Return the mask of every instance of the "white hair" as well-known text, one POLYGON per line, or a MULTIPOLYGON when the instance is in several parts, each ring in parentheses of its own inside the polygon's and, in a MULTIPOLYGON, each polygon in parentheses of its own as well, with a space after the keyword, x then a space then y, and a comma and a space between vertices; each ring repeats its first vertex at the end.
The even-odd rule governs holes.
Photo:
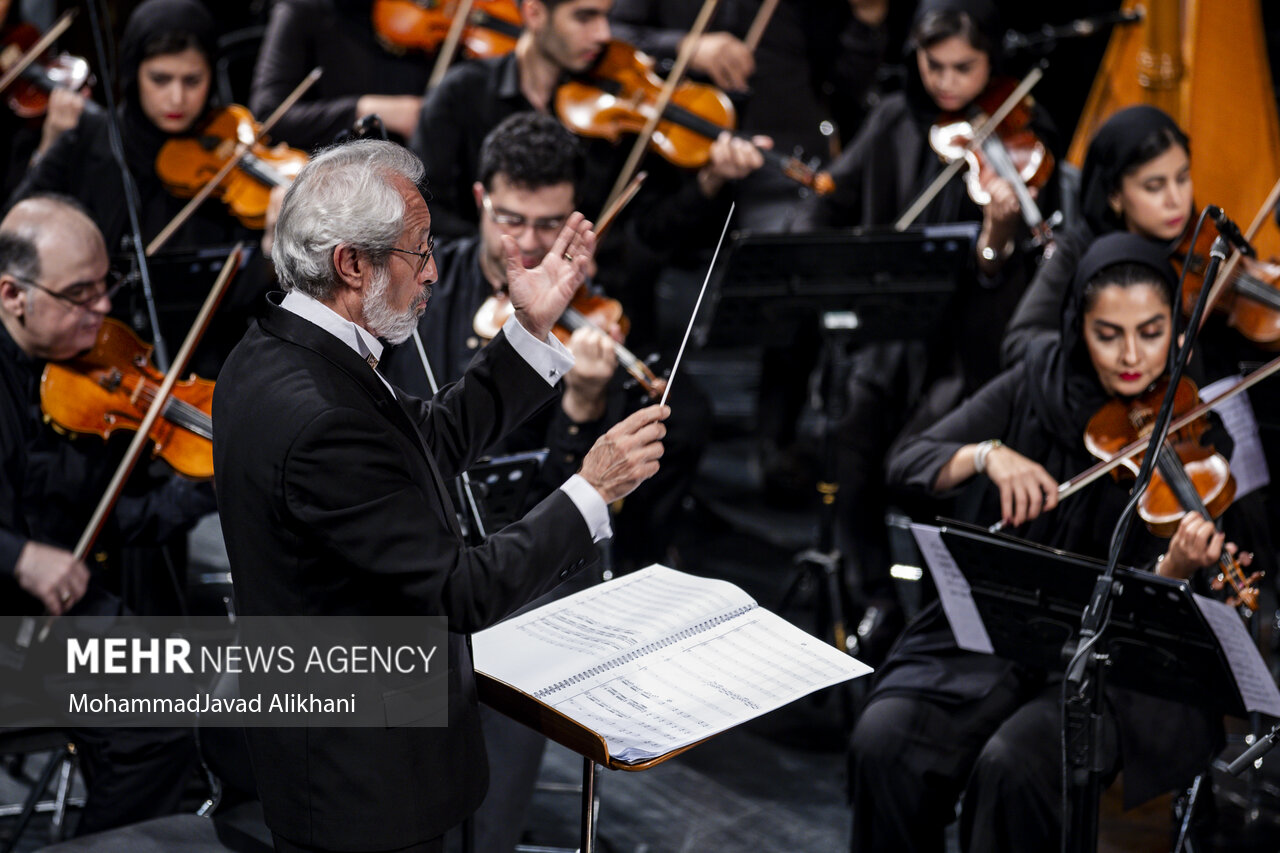
POLYGON ((334 293, 339 280, 332 262, 334 249, 342 243, 366 252, 376 267, 386 265, 390 246, 394 246, 403 231, 404 200, 392 182, 398 176, 417 186, 425 171, 420 159, 402 147, 386 141, 365 139, 332 147, 316 155, 300 172, 286 194, 276 225, 272 256, 280 281, 286 290, 294 288, 317 299, 327 299, 334 293))

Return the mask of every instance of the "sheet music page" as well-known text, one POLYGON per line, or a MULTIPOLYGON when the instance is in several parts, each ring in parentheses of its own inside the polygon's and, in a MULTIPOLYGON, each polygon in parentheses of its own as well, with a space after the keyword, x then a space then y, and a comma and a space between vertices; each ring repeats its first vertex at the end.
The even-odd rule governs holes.
POLYGON ((1238 686, 1246 709, 1280 717, 1280 693, 1248 631, 1235 610, 1223 602, 1194 593, 1193 598, 1223 648, 1234 679, 1238 686))
POLYGON ((614 668, 540 696, 540 700, 603 736, 614 759, 635 763, 698 741, 783 706, 814 691, 872 672, 871 668, 764 609, 758 608, 614 668))
POLYGON ((958 646, 963 649, 993 655, 994 649, 973 599, 970 586, 941 537, 941 529, 933 525, 912 524, 911 529, 934 580, 944 612, 951 626, 958 646))
MULTIPOLYGON (((1259 427, 1247 394, 1239 394, 1232 398, 1213 406, 1213 410, 1222 418, 1223 424, 1235 444, 1228 463, 1237 485, 1236 498, 1269 484, 1269 471, 1260 438, 1259 427)), ((1230 376, 1209 384, 1200 390, 1200 397, 1210 403, 1242 381, 1241 376, 1230 376)))
POLYGON ((590 588, 508 620, 476 634, 472 637, 475 668, 532 695, 570 677, 709 621, 758 606, 750 596, 729 582, 692 576, 657 564, 590 588))

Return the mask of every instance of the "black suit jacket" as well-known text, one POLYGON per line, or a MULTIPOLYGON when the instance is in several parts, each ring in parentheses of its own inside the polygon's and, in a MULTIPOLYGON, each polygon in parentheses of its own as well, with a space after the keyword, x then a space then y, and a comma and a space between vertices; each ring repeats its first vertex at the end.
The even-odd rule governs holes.
POLYGON ((441 614, 449 619, 449 728, 323 729, 248 729, 250 748, 267 821, 273 831, 293 841, 336 849, 367 850, 396 848, 436 837, 474 810, 485 794, 487 771, 466 634, 487 626, 596 559, 588 527, 568 497, 558 489, 525 517, 474 548, 465 547, 442 478, 465 469, 473 457, 555 394, 500 334, 459 381, 429 404, 402 394, 396 400, 360 356, 327 332, 282 308, 269 306, 264 320, 252 326, 224 366, 214 399, 216 485, 239 611, 248 615, 317 614, 441 614))

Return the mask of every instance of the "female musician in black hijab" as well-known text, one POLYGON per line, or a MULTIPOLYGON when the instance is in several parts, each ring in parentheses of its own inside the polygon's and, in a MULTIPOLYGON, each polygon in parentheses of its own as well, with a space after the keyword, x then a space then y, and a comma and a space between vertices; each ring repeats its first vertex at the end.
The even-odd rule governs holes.
MULTIPOLYGON (((899 448, 888 461, 890 483, 936 494, 967 484, 973 521, 990 521, 999 515, 1025 539, 1097 557, 1106 556, 1111 526, 1127 499, 1127 489, 1106 477, 1057 506, 1056 485, 1093 462, 1083 444, 1084 423, 1106 399, 1138 395, 1165 373, 1174 332, 1172 292, 1176 281, 1159 245, 1124 232, 1105 236, 1091 246, 1080 263, 1064 313, 1062 340, 1037 341, 1024 361, 994 379, 952 413, 899 448)), ((940 851, 957 800, 962 798, 961 849, 989 851, 1049 850, 1058 847, 1061 796, 1060 683, 1054 678, 995 657, 960 650, 936 601, 913 621, 877 675, 870 701, 851 736, 850 773, 854 815, 853 850, 940 851)), ((1103 757, 1112 771, 1124 767, 1126 803, 1135 804, 1188 780, 1205 766, 1219 742, 1219 732, 1205 712, 1110 688, 1108 725, 1118 736, 1119 750, 1103 757)), ((1133 565, 1155 565, 1156 573, 1181 579, 1216 561, 1225 540, 1210 522, 1188 513, 1168 544, 1135 529, 1122 560, 1133 565)))
MULTIPOLYGON (((859 631, 859 654, 874 661, 883 655, 901 621, 890 576, 882 459, 895 439, 939 418, 998 372, 1000 333, 1030 278, 1038 252, 1029 251, 1018 238, 1026 233, 1012 186, 998 177, 987 184, 993 201, 981 208, 971 200, 959 175, 947 183, 916 220, 923 224, 980 222, 975 261, 978 274, 968 273, 948 308, 946 327, 928 341, 893 342, 859 347, 851 356, 845 417, 839 427, 839 540, 842 552, 851 556, 848 577, 856 580, 868 609, 859 631)), ((814 199, 802 210, 796 230, 859 225, 888 225, 894 222, 946 167, 929 145, 929 130, 944 112, 962 112, 986 90, 1001 62, 1000 47, 1005 30, 990 0, 923 0, 916 14, 910 38, 909 79, 905 91, 884 98, 868 117, 853 142, 831 168, 835 193, 814 199)), ((1032 117, 1043 139, 1051 136, 1038 112, 1032 117)))
MULTIPOLYGON (((146 0, 131 13, 120 44, 119 115, 125 160, 138 188, 143 245, 153 239, 188 202, 170 193, 156 173, 156 157, 169 139, 195 134, 218 105, 212 89, 217 33, 212 15, 199 0, 146 0)), ((119 168, 111 152, 107 115, 85 113, 76 128, 63 135, 36 165, 15 192, 11 203, 38 193, 61 193, 79 200, 102 230, 109 252, 118 252, 130 227, 119 168)), ((243 333, 244 315, 266 283, 266 267, 258 260, 240 272, 192 366, 204 376, 212 376, 229 350, 243 333)), ((215 196, 201 205, 166 245, 166 250, 223 247, 245 239, 251 246, 261 235, 244 227, 215 196)), ((166 295, 171 302, 182 282, 157 282, 162 324, 174 350, 195 312, 176 308, 166 312, 166 295)), ((181 298, 183 302, 198 306, 202 293, 181 298)), ((125 304, 122 317, 142 312, 130 310, 125 304)))
POLYGON ((1047 257, 1023 297, 1005 333, 1002 353, 1004 364, 1015 364, 1027 350, 1029 340, 1042 335, 1057 336, 1063 300, 1083 250, 1097 237, 1116 231, 1127 231, 1170 246, 1177 241, 1186 228, 1193 212, 1193 188, 1190 167, 1188 137, 1168 115, 1153 106, 1139 105, 1118 111, 1099 128, 1088 148, 1081 176, 1081 194, 1078 221, 1058 232, 1053 252, 1047 257))

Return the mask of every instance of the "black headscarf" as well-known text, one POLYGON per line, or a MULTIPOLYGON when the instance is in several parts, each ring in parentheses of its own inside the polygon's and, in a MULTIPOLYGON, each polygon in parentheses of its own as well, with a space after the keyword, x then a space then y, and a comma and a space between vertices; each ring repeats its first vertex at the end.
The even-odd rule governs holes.
POLYGON ((1085 290, 1089 282, 1105 269, 1122 264, 1139 264, 1152 270, 1157 282, 1163 284, 1170 305, 1175 305, 1177 277, 1169 262, 1166 246, 1126 231, 1117 231, 1098 238, 1089 246, 1078 264, 1075 277, 1064 301, 1059 338, 1034 346, 1028 353, 1029 386, 1033 404, 1057 439, 1069 446, 1078 444, 1089 418, 1107 400, 1107 394, 1099 382, 1084 340, 1083 322, 1085 290))
POLYGON ((1125 228, 1124 223, 1111 209, 1108 198, 1119 188, 1124 172, 1143 164, 1135 159, 1140 151, 1156 133, 1166 132, 1186 146, 1186 136, 1173 119, 1161 110, 1146 104, 1120 110, 1109 118, 1096 132, 1087 150, 1081 177, 1081 213, 1094 236, 1125 228))
MULTIPOLYGON (((990 44, 992 52, 988 54, 993 77, 1000 65, 1002 43, 1005 30, 1000 15, 990 0, 922 0, 913 18, 912 32, 930 12, 951 11, 965 13, 990 44)), ((969 198, 962 180, 953 179, 938 195, 917 221, 923 223, 981 220, 981 211, 969 198)), ((913 117, 927 141, 929 129, 938 118, 941 111, 928 94, 920 77, 913 37, 905 44, 907 77, 904 93, 913 117)), ((917 172, 922 182, 912 193, 922 191, 942 167, 926 141, 921 153, 921 163, 917 172)))
MULTIPOLYGON (((215 69, 217 29, 213 17, 205 6, 197 0, 146 0, 130 14, 120 44, 119 85, 122 95, 120 104, 126 153, 131 170, 139 180, 153 171, 156 155, 168 136, 145 116, 139 101, 138 76, 140 65, 147 57, 145 51, 159 39, 172 34, 190 35, 208 62, 211 75, 215 69)), ((206 113, 216 100, 212 80, 206 113)), ((193 126, 199 125, 199 118, 193 126)))

